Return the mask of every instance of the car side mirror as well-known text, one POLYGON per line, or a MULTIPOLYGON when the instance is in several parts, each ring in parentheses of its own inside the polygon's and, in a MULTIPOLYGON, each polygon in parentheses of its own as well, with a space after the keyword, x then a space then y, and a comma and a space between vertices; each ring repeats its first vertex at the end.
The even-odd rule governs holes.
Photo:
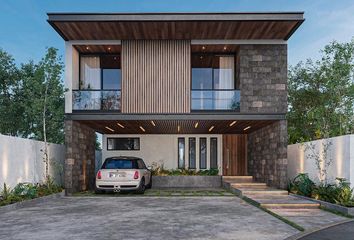
POLYGON ((153 168, 152 166, 147 166, 147 169, 151 171, 153 168))

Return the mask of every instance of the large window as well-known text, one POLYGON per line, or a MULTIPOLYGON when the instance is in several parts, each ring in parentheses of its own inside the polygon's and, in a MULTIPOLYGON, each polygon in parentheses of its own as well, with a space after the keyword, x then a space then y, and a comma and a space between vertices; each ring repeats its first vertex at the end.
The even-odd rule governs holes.
POLYGON ((195 169, 196 167, 196 138, 192 137, 194 138, 189 138, 189 169, 195 169))
POLYGON ((107 150, 140 150, 140 139, 138 138, 107 138, 107 150))
POLYGON ((196 54, 192 54, 192 86, 191 99, 192 101, 191 110, 230 110, 239 111, 240 105, 240 96, 239 85, 236 78, 235 68, 235 55, 200 54, 194 53, 196 54))
POLYGON ((178 168, 180 169, 184 169, 185 167, 185 139, 183 138, 178 138, 178 168))
POLYGON ((206 169, 207 167, 207 139, 205 138, 200 138, 199 141, 199 168, 202 169, 206 169))

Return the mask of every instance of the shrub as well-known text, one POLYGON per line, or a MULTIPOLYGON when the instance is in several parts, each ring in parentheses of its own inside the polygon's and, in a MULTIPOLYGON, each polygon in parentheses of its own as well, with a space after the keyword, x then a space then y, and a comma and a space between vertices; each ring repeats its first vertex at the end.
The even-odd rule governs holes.
POLYGON ((219 170, 218 169, 202 170, 198 171, 190 169, 172 169, 170 170, 164 169, 164 165, 158 166, 155 164, 153 164, 153 166, 151 170, 152 171, 152 175, 157 176, 195 176, 200 175, 207 176, 207 175, 211 176, 218 175, 219 170))
POLYGON ((16 185, 12 192, 14 195, 19 196, 25 199, 32 199, 37 197, 37 190, 36 186, 30 183, 20 183, 16 185))
POLYGON ((298 175, 289 183, 288 188, 288 190, 293 193, 309 197, 311 197, 313 190, 315 186, 315 183, 309 178, 308 174, 304 173, 302 173, 298 175))

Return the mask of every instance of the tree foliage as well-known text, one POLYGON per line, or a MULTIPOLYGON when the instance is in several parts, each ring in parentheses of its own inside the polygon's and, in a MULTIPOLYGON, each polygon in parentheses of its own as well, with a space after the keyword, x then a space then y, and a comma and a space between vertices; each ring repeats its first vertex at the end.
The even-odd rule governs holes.
POLYGON ((48 142, 63 143, 64 139, 64 134, 63 130, 64 122, 64 87, 61 80, 63 69, 63 64, 56 48, 48 48, 44 57, 38 63, 30 62, 23 64, 19 67, 16 66, 12 57, 4 51, 0 50, 0 84, 1 88, 0 97, 0 133, 15 136, 17 136, 39 140, 44 140, 43 124, 46 123, 46 134, 48 142))
POLYGON ((294 143, 349 134, 354 132, 354 116, 353 112, 354 100, 354 38, 351 42, 345 43, 332 42, 321 51, 322 56, 320 60, 315 61, 308 59, 305 63, 301 62, 294 67, 290 67, 288 81, 288 93, 289 107, 287 116, 288 120, 289 143, 294 143))

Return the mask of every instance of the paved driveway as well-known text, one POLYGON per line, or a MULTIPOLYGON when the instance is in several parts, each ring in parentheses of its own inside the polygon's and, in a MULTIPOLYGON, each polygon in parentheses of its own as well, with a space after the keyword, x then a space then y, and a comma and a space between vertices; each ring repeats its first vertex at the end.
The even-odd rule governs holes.
POLYGON ((47 202, 16 210, 5 212, 0 212, 0 239, 83 239, 87 240, 108 239, 244 239, 283 239, 298 232, 294 228, 258 209, 249 205, 236 197, 107 197, 65 197, 51 200, 47 202))

